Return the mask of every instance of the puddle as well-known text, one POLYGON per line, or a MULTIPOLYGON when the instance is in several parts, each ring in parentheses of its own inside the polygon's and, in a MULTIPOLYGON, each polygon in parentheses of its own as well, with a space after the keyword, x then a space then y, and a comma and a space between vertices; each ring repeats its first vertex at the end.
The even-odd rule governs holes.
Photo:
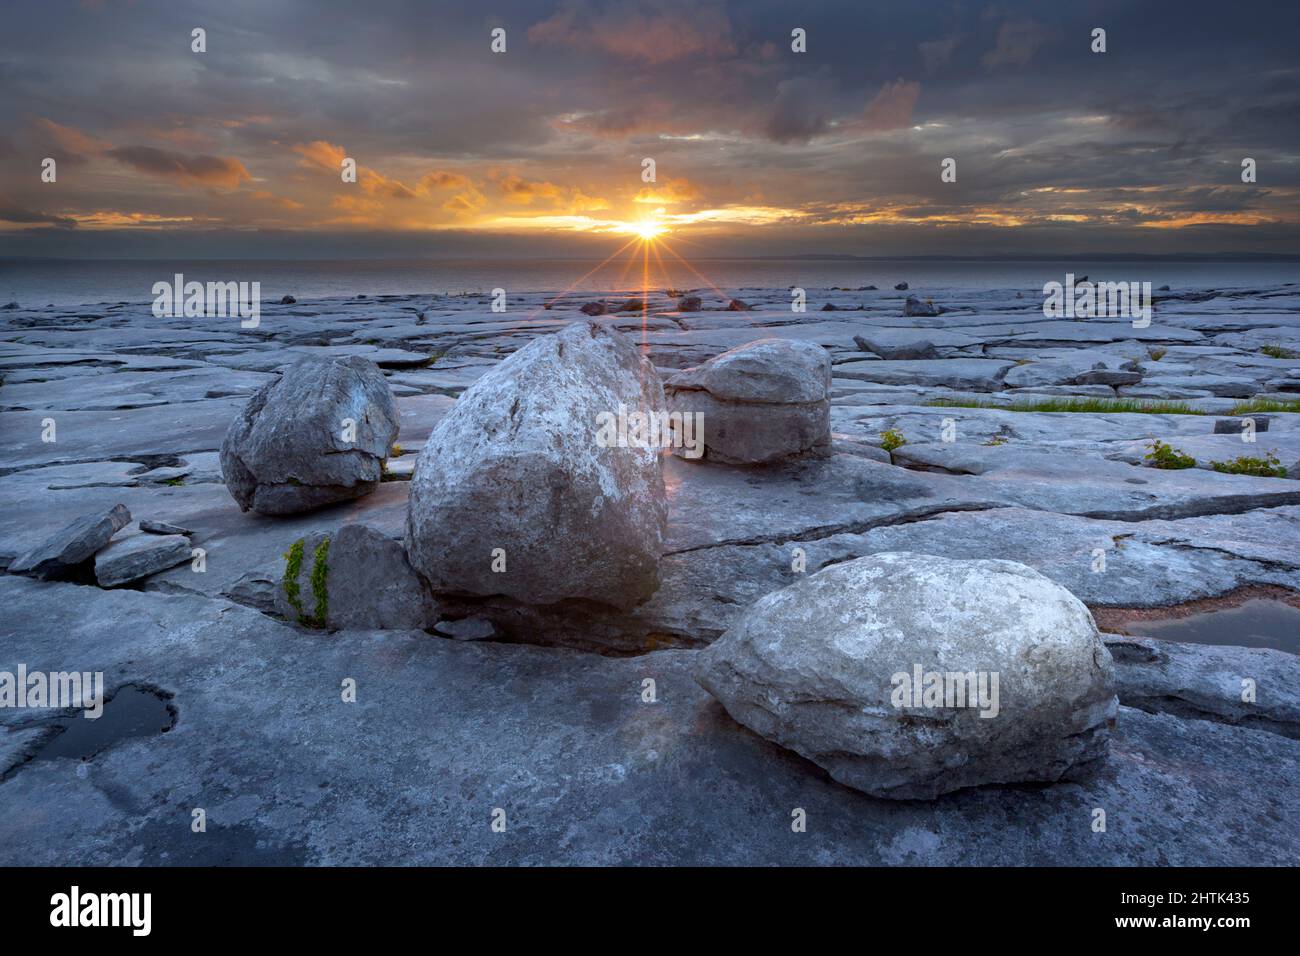
POLYGON ((96 719, 88 719, 79 715, 58 718, 49 723, 61 729, 32 755, 31 762, 58 758, 72 758, 85 761, 125 739, 153 735, 169 731, 176 724, 177 712, 168 693, 129 683, 119 688, 105 704, 102 715, 96 719))
POLYGON ((1282 601, 1256 598, 1231 607, 1171 619, 1155 620, 1132 620, 1125 623, 1124 628, 1132 634, 1166 640, 1192 643, 1278 649, 1293 654, 1300 654, 1300 609, 1282 601))

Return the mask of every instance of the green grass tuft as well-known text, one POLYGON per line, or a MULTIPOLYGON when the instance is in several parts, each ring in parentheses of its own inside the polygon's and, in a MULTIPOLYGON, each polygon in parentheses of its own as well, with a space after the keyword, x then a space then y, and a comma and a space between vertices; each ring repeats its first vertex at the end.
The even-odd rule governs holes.
POLYGON ((1267 452, 1263 458, 1244 456, 1228 461, 1210 461, 1211 466, 1216 472, 1263 477, 1272 477, 1283 478, 1287 477, 1287 469, 1281 465, 1275 452, 1267 452))
POLYGON ((928 407, 996 409, 1015 412, 1080 413, 1129 413, 1201 415, 1206 413, 1181 402, 1112 398, 1063 397, 1057 398, 1018 400, 1004 404, 982 399, 936 399, 926 403, 928 407))
POLYGON ((284 555, 286 564, 283 580, 283 586, 288 602, 301 620, 303 611, 300 599, 300 590, 298 582, 298 577, 301 567, 304 549, 304 539, 298 539, 284 555))
POLYGON ((1270 344, 1260 348, 1260 352, 1266 356, 1278 359, 1293 359, 1300 358, 1300 354, 1292 350, 1279 345, 1270 344))
POLYGON ((1229 414, 1234 415, 1275 412, 1283 413, 1288 412, 1300 412, 1300 400, 1283 400, 1259 398, 1254 398, 1237 404, 1230 410, 1229 414))

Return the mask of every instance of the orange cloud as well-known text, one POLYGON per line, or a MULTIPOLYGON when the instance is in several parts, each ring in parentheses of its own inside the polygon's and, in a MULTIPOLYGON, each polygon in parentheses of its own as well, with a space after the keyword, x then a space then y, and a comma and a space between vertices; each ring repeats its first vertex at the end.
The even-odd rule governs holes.
POLYGON ((238 159, 207 155, 188 155, 146 146, 125 146, 109 150, 106 155, 121 163, 144 173, 168 178, 181 183, 232 189, 238 188, 244 181, 251 181, 252 176, 238 159))

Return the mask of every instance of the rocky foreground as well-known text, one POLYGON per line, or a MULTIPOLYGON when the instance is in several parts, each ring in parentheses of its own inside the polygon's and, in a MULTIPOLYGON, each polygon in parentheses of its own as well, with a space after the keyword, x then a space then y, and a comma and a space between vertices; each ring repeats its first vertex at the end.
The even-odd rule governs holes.
MULTIPOLYGON (((1159 293, 1154 322, 1046 319, 1034 294, 980 293, 943 303, 905 302, 906 292, 809 290, 809 312, 791 313, 785 290, 739 290, 746 307, 701 290, 696 303, 654 292, 644 302, 516 296, 502 315, 482 296, 420 296, 264 304, 259 328, 241 329, 237 320, 153 318, 146 304, 0 310, 0 607, 0 669, 104 671, 109 689, 144 688, 167 706, 168 730, 127 728, 73 758, 48 756, 62 723, 27 709, 0 708, 0 863, 826 863, 1262 865, 1300 862, 1300 662, 1281 651, 1193 645, 1107 634, 1118 712, 1088 690, 1084 774, 1052 774, 1057 783, 899 790, 900 800, 868 795, 881 770, 802 750, 779 734, 826 731, 821 714, 761 736, 732 719, 755 700, 753 684, 727 690, 739 669, 714 673, 716 699, 699 684, 703 659, 743 632, 762 644, 758 599, 865 556, 899 552, 1025 564, 1093 609, 1164 607, 1266 585, 1300 592, 1300 479, 1246 473, 1245 456, 1300 478, 1300 353, 1300 286, 1159 293), (464 529, 496 512, 486 500, 437 536, 438 554, 411 547, 407 508, 415 460, 447 460, 424 445, 467 388, 529 342, 586 316, 628 335, 666 381, 669 401, 727 423, 713 457, 662 456, 666 516, 648 504, 628 511, 637 546, 659 539, 657 586, 642 602, 644 553, 626 567, 609 564, 598 599, 550 599, 618 540, 574 542, 582 561, 541 570, 516 594, 409 599, 404 553, 426 578, 452 567, 464 529), (237 421, 241 462, 270 457, 292 435, 261 434, 249 399, 301 355, 376 363, 395 401, 395 418, 362 435, 352 468, 334 460, 310 512, 284 505, 309 493, 286 478, 222 469, 222 448, 237 421), (770 381, 696 369, 719 354, 760 338, 796 372, 770 381), (355 575, 331 571, 329 602, 312 605, 311 558, 325 543, 333 555, 354 554, 355 575), (1152 467, 1161 444, 1190 467, 1152 467), (1159 414, 1126 410, 1121 401, 1166 403, 1159 414), (354 612, 382 592, 383 619, 354 612), (1254 680, 1259 699, 1242 704, 1241 679, 1254 680), (801 449, 791 458, 775 454, 773 436, 801 449), (192 832, 194 809, 206 812, 207 832, 192 832), (1079 411, 1032 410, 1076 399, 1079 411), (757 412, 778 429, 746 428, 757 412)), ((284 395, 286 409, 375 391, 371 373, 339 366, 328 392, 284 395)), ((483 415, 510 415, 541 387, 565 396, 561 355, 548 384, 475 397, 483 415)), ((548 528, 507 481, 498 502, 546 554, 548 528)), ((445 485, 421 465, 417 492, 436 504, 445 485)))

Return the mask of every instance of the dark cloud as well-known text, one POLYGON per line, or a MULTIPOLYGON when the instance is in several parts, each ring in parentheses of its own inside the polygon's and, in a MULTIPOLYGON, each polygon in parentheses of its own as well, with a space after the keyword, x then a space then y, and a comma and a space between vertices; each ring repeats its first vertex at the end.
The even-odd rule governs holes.
POLYGON ((76 221, 70 218, 49 214, 15 205, 4 197, 0 195, 0 222, 28 225, 33 224, 44 224, 57 226, 63 228, 72 228, 77 225, 76 221))
POLYGON ((231 189, 252 178, 248 171, 239 160, 211 155, 188 155, 148 146, 126 146, 107 150, 106 155, 113 159, 130 166, 142 172, 166 177, 182 183, 219 187, 231 189))

